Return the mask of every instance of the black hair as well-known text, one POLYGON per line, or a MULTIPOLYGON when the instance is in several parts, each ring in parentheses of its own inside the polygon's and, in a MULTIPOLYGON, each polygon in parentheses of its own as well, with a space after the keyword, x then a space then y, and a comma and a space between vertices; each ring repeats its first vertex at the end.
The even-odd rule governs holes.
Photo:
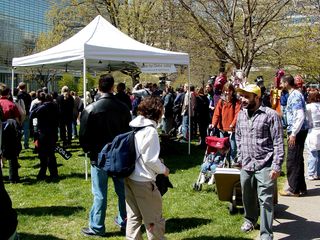
POLYGON ((104 74, 100 76, 99 83, 99 90, 104 93, 110 92, 114 84, 114 79, 112 75, 110 74, 104 74))
POLYGON ((120 91, 125 91, 126 87, 124 82, 123 84, 122 82, 117 85, 117 89, 118 93, 120 91))
POLYGON ((293 76, 291 75, 285 75, 280 79, 284 82, 287 82, 289 86, 294 87, 295 85, 295 81, 293 76))

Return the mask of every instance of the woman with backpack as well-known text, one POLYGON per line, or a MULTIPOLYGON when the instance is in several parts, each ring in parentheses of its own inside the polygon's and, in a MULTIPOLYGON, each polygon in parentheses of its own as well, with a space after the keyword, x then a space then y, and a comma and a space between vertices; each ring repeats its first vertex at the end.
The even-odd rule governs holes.
POLYGON ((220 132, 220 137, 230 137, 230 141, 231 149, 230 156, 231 164, 234 164, 236 161, 236 155, 237 151, 235 139, 235 127, 238 113, 239 113, 241 106, 240 102, 237 98, 233 84, 229 82, 223 86, 222 93, 223 94, 221 98, 218 102, 216 106, 212 120, 211 128, 218 128, 220 132))
POLYGON ((155 96, 150 96, 143 99, 138 107, 138 116, 129 123, 132 128, 144 128, 135 133, 136 162, 134 171, 125 181, 126 208, 127 212, 126 239, 142 239, 142 234, 140 230, 143 220, 147 234, 148 239, 164 239, 165 229, 165 220, 162 216, 162 198, 155 182, 157 174, 169 175, 169 169, 163 164, 159 158, 160 148, 159 138, 156 127, 163 113, 163 105, 160 98, 155 96))

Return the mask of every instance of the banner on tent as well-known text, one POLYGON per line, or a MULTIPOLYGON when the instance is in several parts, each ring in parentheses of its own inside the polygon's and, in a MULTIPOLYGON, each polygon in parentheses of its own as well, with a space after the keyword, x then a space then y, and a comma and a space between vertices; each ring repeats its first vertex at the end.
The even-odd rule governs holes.
POLYGON ((141 72, 146 73, 173 73, 178 71, 174 65, 175 64, 166 64, 146 63, 141 64, 143 65, 137 66, 140 68, 141 72))

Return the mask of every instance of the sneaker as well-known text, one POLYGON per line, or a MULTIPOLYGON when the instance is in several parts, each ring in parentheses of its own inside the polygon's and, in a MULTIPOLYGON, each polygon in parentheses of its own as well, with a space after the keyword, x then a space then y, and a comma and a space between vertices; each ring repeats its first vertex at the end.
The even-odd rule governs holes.
POLYGON ((95 236, 104 237, 107 235, 104 233, 102 234, 94 232, 91 228, 83 228, 81 231, 83 235, 88 236, 95 236))
POLYGON ((253 230, 254 230, 254 225, 251 223, 247 221, 246 221, 242 224, 241 229, 241 231, 244 232, 249 232, 253 230))
POLYGON ((212 175, 209 181, 208 180, 208 185, 213 185, 215 181, 213 173, 212 175))
POLYGON ((204 173, 201 173, 199 184, 204 184, 206 180, 206 177, 204 173))
POLYGON ((310 181, 317 180, 317 177, 315 176, 308 176, 307 179, 308 180, 310 181))
POLYGON ((115 217, 114 219, 114 223, 119 227, 120 227, 121 232, 122 231, 125 231, 126 229, 126 219, 121 223, 119 223, 118 218, 119 217, 115 217))

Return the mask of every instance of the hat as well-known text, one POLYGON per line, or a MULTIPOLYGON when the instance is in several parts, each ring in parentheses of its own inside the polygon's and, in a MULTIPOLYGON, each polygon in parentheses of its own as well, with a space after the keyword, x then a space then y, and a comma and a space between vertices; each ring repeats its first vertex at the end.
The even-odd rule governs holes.
POLYGON ((260 87, 256 86, 258 85, 253 84, 249 84, 247 85, 243 88, 237 88, 236 91, 240 93, 240 94, 244 92, 248 93, 252 93, 257 95, 257 96, 261 97, 261 91, 260 87))

